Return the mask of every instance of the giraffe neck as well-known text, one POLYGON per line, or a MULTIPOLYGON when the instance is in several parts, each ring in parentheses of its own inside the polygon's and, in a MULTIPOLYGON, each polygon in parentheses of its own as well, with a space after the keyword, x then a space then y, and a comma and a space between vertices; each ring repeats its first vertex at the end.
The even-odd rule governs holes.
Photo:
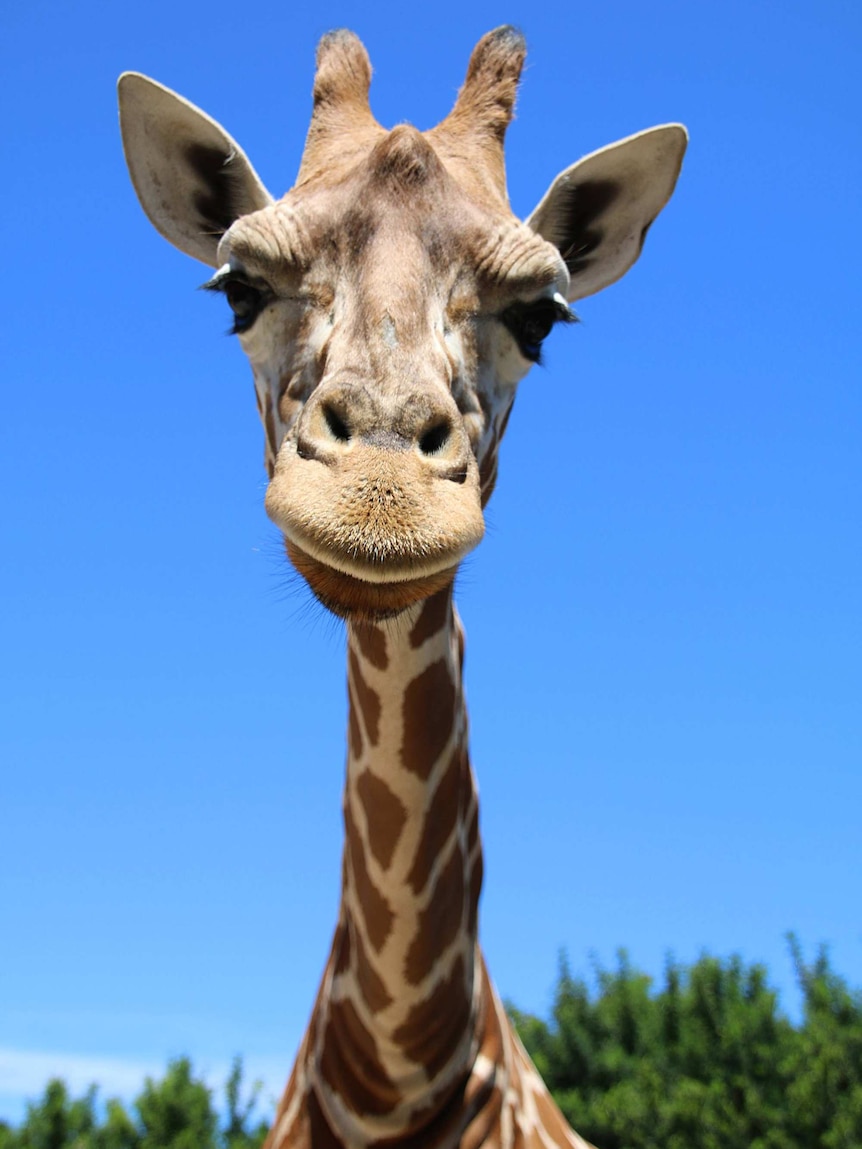
POLYGON ((348 627, 349 745, 344 805, 345 843, 341 910, 328 977, 321 998, 316 1038, 318 1091, 330 1122, 357 1143, 404 1133, 443 1107, 452 1091, 462 1085, 477 1052, 476 1024, 484 990, 476 951, 477 911, 482 869, 477 796, 467 753, 467 720, 462 687, 463 633, 448 589, 385 625, 348 627))
POLYGON ((477 940, 477 910, 482 874, 477 795, 467 753, 467 720, 462 687, 463 636, 448 589, 384 625, 348 627, 349 720, 342 897, 333 946, 312 1016, 264 1149, 482 1149, 593 1149, 569 1129, 514 1033, 488 976, 477 940))

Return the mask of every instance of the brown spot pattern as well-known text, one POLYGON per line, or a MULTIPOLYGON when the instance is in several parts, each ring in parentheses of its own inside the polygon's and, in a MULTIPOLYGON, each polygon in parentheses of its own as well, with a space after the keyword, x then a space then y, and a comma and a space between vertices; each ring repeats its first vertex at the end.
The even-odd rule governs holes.
POLYGON ((414 861, 407 879, 415 894, 419 894, 426 886, 431 868, 453 830, 459 815, 459 795, 461 788, 461 778, 464 768, 464 757, 462 748, 458 748, 452 758, 434 793, 426 816, 423 830, 414 861))
POLYGON ((479 818, 478 803, 476 803, 471 816, 467 832, 467 853, 471 855, 478 842, 479 836, 479 818))
POLYGON ((466 1129, 458 1149, 477 1149, 489 1142, 499 1144, 502 1140, 499 1136, 499 1124, 502 1111, 502 1096, 500 1090, 496 1088, 494 1078, 489 1081, 483 1081, 477 1078, 471 1078, 465 1099, 471 1124, 466 1129), (492 1132, 497 1132, 497 1139, 492 1138, 492 1132))
POLYGON ((356 931, 353 941, 356 958, 356 975, 360 985, 365 1002, 373 1014, 388 1007, 393 1000, 369 960, 360 934, 356 931))
MULTIPOLYGON (((333 1132, 327 1122, 315 1093, 312 1089, 307 1096, 307 1106, 310 1140, 310 1145, 315 1149, 344 1149, 343 1143, 333 1132)), ((291 1142, 291 1149, 293 1149, 293 1143, 291 1142)))
POLYGON ((437 1149, 441 1146, 456 1146, 460 1144, 460 1136, 470 1116, 464 1105, 466 1079, 460 1079, 448 1094, 436 1099, 430 1104, 412 1115, 409 1128, 396 1136, 372 1142, 368 1149, 424 1149, 437 1149))
POLYGON ((391 1080, 380 1062, 375 1040, 364 1025, 352 1003, 348 1000, 330 1002, 328 1026, 323 1041, 323 1051, 320 1060, 320 1071, 326 1083, 340 1095, 349 1109, 358 1114, 383 1115, 391 1111, 400 1100, 400 1092, 391 1080))
POLYGON ((369 831, 369 843, 372 854, 383 869, 388 869, 407 820, 407 812, 404 805, 383 780, 366 769, 357 781, 357 791, 364 810, 369 831))
POLYGON ((471 858, 479 842, 479 802, 467 754, 464 753, 464 763, 461 775, 461 810, 469 810, 472 803, 467 830, 467 856, 471 858))
POLYGON ((421 647, 426 640, 439 632, 447 622, 449 618, 451 597, 451 587, 447 587, 425 600, 418 618, 409 636, 410 645, 414 649, 421 647))
POLYGON ((386 635, 380 628, 368 623, 357 623, 352 630, 364 657, 377 669, 382 671, 387 669, 389 663, 387 651, 386 635))
POLYGON ((394 915, 388 902, 376 887, 370 877, 365 859, 362 841, 355 826, 349 805, 345 807, 346 853, 354 887, 369 939, 375 950, 379 952, 391 932, 394 915))
POLYGON ((466 983, 463 957, 458 956, 447 977, 438 984, 425 999, 414 1006, 404 1023, 394 1032, 393 1037, 410 1059, 422 1065, 432 1080, 440 1073, 452 1056, 452 1052, 468 1026, 471 1002, 466 983))
POLYGON ((465 655, 465 638, 463 626, 459 625, 457 627, 458 666, 463 670, 465 655))
POLYGON ((476 859, 471 870, 470 879, 468 914, 468 929, 474 936, 477 930, 478 908, 483 879, 483 859, 481 853, 476 859))
POLYGON ((348 684, 349 707, 348 716, 348 733, 350 752, 353 761, 357 761, 361 756, 363 748, 363 743, 360 726, 357 714, 357 704, 353 692, 348 684))
POLYGON ((270 1142, 280 1143, 275 1141, 274 1135, 280 1124, 282 1117, 289 1109, 295 1095, 297 1086, 297 1077, 299 1073, 300 1065, 299 1057, 291 1073, 284 1091, 280 1100, 276 1114, 268 1140, 270 1142))
POLYGON ((350 678, 363 718, 366 732, 372 746, 376 746, 379 739, 379 724, 381 712, 381 704, 378 695, 367 684, 362 676, 358 660, 353 650, 349 649, 349 670, 350 678))
POLYGON ((441 755, 450 736, 454 722, 455 688, 445 661, 441 659, 431 664, 408 685, 405 691, 403 709, 404 728, 401 755, 403 766, 422 779, 427 779, 435 763, 441 755))
POLYGON ((456 938, 463 919, 464 885, 463 858, 457 849, 439 874, 432 898, 425 910, 420 913, 418 928, 407 954, 405 966, 405 975, 409 984, 416 985, 428 974, 436 959, 456 938))
POLYGON ((335 976, 345 973, 350 967, 351 948, 349 931, 339 924, 334 939, 332 948, 335 959, 334 972, 335 976))

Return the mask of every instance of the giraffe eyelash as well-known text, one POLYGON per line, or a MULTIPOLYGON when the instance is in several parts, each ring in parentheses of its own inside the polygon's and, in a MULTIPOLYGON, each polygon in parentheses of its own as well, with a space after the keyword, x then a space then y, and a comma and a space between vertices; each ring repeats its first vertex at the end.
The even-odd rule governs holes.
POLYGON ((213 277, 199 286, 199 290, 214 291, 223 291, 229 278, 237 273, 231 269, 230 264, 225 264, 218 269, 213 277))
POLYGON ((234 315, 234 322, 228 334, 242 334, 249 331, 259 315, 272 300, 272 292, 267 286, 255 284, 244 274, 227 265, 216 273, 212 279, 201 285, 201 289, 224 294, 234 315))
POLYGON ((513 304, 500 314, 499 318, 516 342, 523 357, 530 362, 538 364, 542 363, 541 346, 557 323, 572 324, 579 319, 559 292, 552 297, 544 297, 529 303, 517 302, 513 304))

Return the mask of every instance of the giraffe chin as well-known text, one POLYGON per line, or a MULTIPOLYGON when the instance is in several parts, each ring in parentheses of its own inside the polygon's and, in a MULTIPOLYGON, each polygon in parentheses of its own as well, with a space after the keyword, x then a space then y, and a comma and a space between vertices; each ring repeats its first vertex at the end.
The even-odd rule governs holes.
POLYGON ((457 564, 440 571, 414 579, 395 582, 379 583, 368 581, 340 572, 312 557, 290 540, 285 538, 286 552, 293 566, 306 581, 319 602, 338 617, 357 622, 376 622, 395 616, 408 607, 431 596, 451 584, 457 571, 457 564))

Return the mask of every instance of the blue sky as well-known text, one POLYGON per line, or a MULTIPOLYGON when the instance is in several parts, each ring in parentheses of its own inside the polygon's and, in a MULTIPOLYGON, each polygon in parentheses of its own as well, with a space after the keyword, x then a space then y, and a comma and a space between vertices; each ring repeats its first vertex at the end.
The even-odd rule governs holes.
POLYGON ((273 5, 268 11, 221 3, 52 4, 33 0, 0 16, 0 59, 6 127, 0 483, 4 524, 0 578, 0 1117, 15 1117, 53 1072, 128 1096, 171 1055, 186 1053, 215 1081, 239 1051, 273 1096, 286 1078, 325 960, 337 904, 345 714, 343 638, 290 573, 263 509, 262 443, 249 373, 219 301, 194 292, 207 271, 160 240, 139 209, 122 163, 113 87, 120 70, 143 70, 205 108, 237 138, 275 194, 294 178, 308 121, 315 41, 343 24, 362 35, 376 70, 371 103, 380 122, 430 126, 447 114, 478 36, 504 21, 520 24, 531 48, 508 148, 512 206, 526 216, 557 172, 588 151, 654 123, 684 120, 693 140, 675 197, 651 232, 642 260, 622 282, 578 306, 583 324, 557 333, 517 398, 485 539, 458 581, 468 636, 467 677, 487 862, 481 933, 500 991, 524 1009, 547 1012, 561 948, 579 973, 627 946, 635 963, 658 975, 667 952, 691 961, 704 949, 767 962, 789 1010, 797 1006, 783 932, 796 929, 808 953, 825 941, 841 973, 862 984, 860 897, 862 618, 859 128, 862 10, 852 3, 492 3, 273 5))

